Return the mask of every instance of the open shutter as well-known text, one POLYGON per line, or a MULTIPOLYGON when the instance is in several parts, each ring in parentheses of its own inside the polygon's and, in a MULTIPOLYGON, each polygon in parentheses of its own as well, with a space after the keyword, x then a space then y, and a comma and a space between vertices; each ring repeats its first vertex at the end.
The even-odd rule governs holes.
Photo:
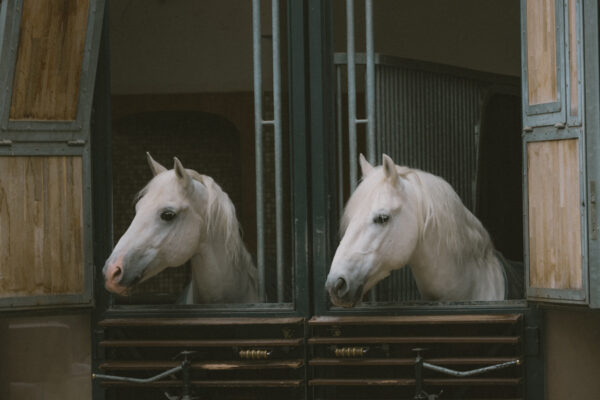
POLYGON ((523 102, 524 208, 526 281, 528 298, 534 300, 585 303, 589 302, 588 283, 586 198, 586 154, 585 127, 583 123, 584 108, 582 90, 583 85, 582 40, 582 5, 580 0, 522 0, 522 26, 523 102))
POLYGON ((0 2, 0 132, 0 304, 2 308, 91 304, 93 269, 92 260, 90 123, 91 107, 104 5, 104 1, 15 0, 0 2))

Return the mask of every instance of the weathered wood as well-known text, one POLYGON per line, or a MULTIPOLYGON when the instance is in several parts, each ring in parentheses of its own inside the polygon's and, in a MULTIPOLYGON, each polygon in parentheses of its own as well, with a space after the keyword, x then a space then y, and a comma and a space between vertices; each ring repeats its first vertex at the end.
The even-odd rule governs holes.
POLYGON ((515 336, 471 336, 467 337, 461 336, 441 336, 435 337, 417 336, 415 337, 317 337, 308 339, 308 344, 371 344, 388 343, 392 344, 411 343, 469 343, 473 344, 484 343, 495 343, 514 344, 519 343, 521 337, 515 336))
POLYGON ((578 139, 549 141, 527 143, 528 174, 529 226, 529 276, 530 286, 536 288, 567 289, 578 289, 582 287, 582 264, 580 206, 580 192, 578 139))
MULTIPOLYGON (((415 386, 415 379, 312 379, 308 381, 309 386, 415 386)), ((443 386, 447 385, 456 386, 510 386, 517 385, 521 382, 521 378, 447 378, 445 379, 424 379, 424 384, 431 386, 443 386)))
POLYGON ((108 340, 100 341, 99 344, 102 347, 183 347, 188 348, 231 347, 233 346, 263 347, 299 346, 303 343, 304 338, 296 338, 294 339, 233 339, 211 340, 108 340))
POLYGON ((518 314, 483 314, 481 315, 473 314, 471 315, 418 315, 396 316, 349 316, 345 317, 327 316, 319 316, 311 318, 308 322, 310 326, 345 325, 418 325, 441 324, 500 324, 504 323, 513 324, 521 320, 522 315, 518 314))
POLYGON ((555 0, 528 0, 526 4, 527 32, 527 62, 528 96, 530 105, 549 103, 556 101, 558 97, 557 86, 557 73, 555 0))
POLYGON ((19 38, 19 44, 16 64, 10 113, 10 120, 72 120, 76 119, 81 72, 88 17, 89 0, 74 1, 52 0, 39 1, 35 0, 24 0, 23 4, 19 38))
MULTIPOLYGON (((300 380, 209 380, 201 381, 193 380, 190 385, 197 387, 210 387, 233 388, 239 388, 250 387, 257 388, 262 387, 269 388, 300 387, 304 381, 300 380)), ((183 382, 174 380, 172 381, 158 381, 144 384, 127 382, 116 382, 104 381, 100 384, 105 387, 181 387, 183 382)))
POLYGON ((99 322, 99 326, 104 327, 150 327, 154 326, 158 327, 169 326, 177 327, 188 326, 224 326, 255 325, 286 325, 299 324, 303 323, 304 319, 300 317, 291 317, 289 318, 124 318, 106 319, 99 322))
POLYGON ((14 297, 53 294, 81 294, 84 289, 83 241, 82 164, 81 157, 62 156, 58 157, 18 157, 2 156, 0 160, 0 297, 14 297))
MULTIPOLYGON (((253 361, 204 361, 191 363, 191 369, 216 371, 233 370, 293 369, 298 369, 304 365, 304 361, 300 359, 296 360, 281 360, 265 361, 261 360, 253 361)), ((100 369, 106 371, 129 371, 152 370, 167 370, 181 364, 177 361, 108 361, 99 365, 100 369)))
MULTIPOLYGON (((406 366, 415 364, 415 358, 358 358, 356 359, 320 358, 309 359, 309 365, 314 366, 406 366)), ((470 358, 427 358, 425 361, 432 364, 441 365, 493 365, 511 361, 519 357, 474 357, 470 358)))

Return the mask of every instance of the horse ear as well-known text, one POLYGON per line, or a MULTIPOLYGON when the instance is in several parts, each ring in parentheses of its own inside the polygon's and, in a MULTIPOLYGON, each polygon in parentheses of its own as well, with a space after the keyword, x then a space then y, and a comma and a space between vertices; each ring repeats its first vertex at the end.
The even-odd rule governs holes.
POLYGON ((398 174, 395 163, 394 162, 388 155, 384 154, 383 153, 382 159, 383 157, 383 167, 384 173, 386 178, 389 179, 392 184, 396 183, 398 179, 398 174))
POLYGON ((182 185, 184 189, 187 189, 193 187, 192 184, 192 179, 183 166, 177 157, 174 157, 174 167, 175 173, 178 178, 178 180, 182 185))
POLYGON ((363 178, 369 175, 372 171, 374 167, 368 162, 362 153, 359 156, 359 161, 362 173, 363 178))
POLYGON ((166 171, 166 168, 154 160, 151 156, 149 152, 146 152, 146 156, 148 164, 153 174, 153 176, 155 176, 162 172, 166 171))

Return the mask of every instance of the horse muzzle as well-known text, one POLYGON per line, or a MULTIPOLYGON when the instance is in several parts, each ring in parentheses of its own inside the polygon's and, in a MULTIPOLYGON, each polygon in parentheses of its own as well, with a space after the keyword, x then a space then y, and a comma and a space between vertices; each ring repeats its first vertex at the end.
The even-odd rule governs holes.
POLYGON ((326 284, 326 289, 328 290, 331 300, 334 305, 348 308, 356 306, 362 300, 364 285, 361 285, 353 287, 344 277, 328 277, 326 284))
POLYGON ((110 292, 123 296, 127 295, 128 285, 123 285, 122 283, 124 275, 123 270, 123 259, 124 258, 120 257, 113 261, 108 260, 103 270, 105 279, 105 288, 110 292))

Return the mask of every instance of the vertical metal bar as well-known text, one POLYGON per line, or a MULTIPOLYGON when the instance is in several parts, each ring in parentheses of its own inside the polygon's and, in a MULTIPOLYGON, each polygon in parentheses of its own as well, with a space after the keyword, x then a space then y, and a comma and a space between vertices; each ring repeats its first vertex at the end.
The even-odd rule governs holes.
MULTIPOLYGON (((375 147, 375 96, 374 89, 375 85, 374 66, 374 51, 373 28, 372 0, 365 0, 366 48, 366 108, 367 130, 366 150, 368 159, 372 164, 376 164, 375 147)), ((369 297, 371 302, 377 301, 377 293, 378 289, 376 285, 370 292, 369 297)))
POLYGON ((257 235, 257 258, 259 297, 266 302, 265 288, 264 238, 263 177, 262 138, 262 75, 261 52, 261 31, 260 8, 260 0, 253 0, 252 6, 253 18, 253 63, 254 85, 255 129, 255 159, 256 181, 256 213, 257 235))
POLYGON ((346 0, 347 55, 348 83, 348 123, 349 145, 349 159, 350 181, 350 191, 353 192, 357 184, 357 149, 356 126, 356 91, 355 68, 354 24, 354 0, 346 0))
MULTIPOLYGON (((310 169, 311 165, 307 156, 309 152, 307 146, 306 132, 310 130, 308 118, 308 91, 306 78, 308 74, 309 67, 306 63, 308 38, 307 12, 305 8, 306 4, 295 0, 287 0, 287 17, 285 27, 288 33, 287 40, 289 55, 288 72, 289 76, 289 125, 290 129, 289 133, 291 153, 291 188, 294 194, 294 200, 291 206, 294 218, 292 252, 287 257, 292 260, 293 269, 289 270, 288 282, 293 282, 292 292, 294 307, 299 316, 310 317, 310 300, 306 294, 309 290, 309 269, 311 252, 309 252, 308 231, 310 219, 308 211, 309 201, 309 194, 307 181, 308 175, 306 171, 310 169)), ((309 390, 306 384, 303 390, 303 398, 308 398, 309 390)), ((303 374, 306 381, 308 371, 303 374)), ((308 354, 304 354, 305 360, 308 354)))
POLYGON ((338 175, 338 202, 339 216, 341 220, 343 214, 344 198, 344 192, 343 147, 343 138, 342 115, 342 94, 341 73, 342 69, 341 65, 335 65, 336 73, 336 108, 337 114, 336 118, 337 130, 337 153, 338 175))
POLYGON ((415 363, 415 394, 414 399, 420 399, 425 398, 423 394, 423 359, 420 354, 420 349, 412 349, 417 352, 415 363))
POLYGON ((365 0, 366 37, 366 75, 367 119, 368 123, 367 128, 367 157, 371 163, 376 163, 375 134, 375 79, 374 56, 373 17, 373 11, 372 0, 365 0))
POLYGON ((280 61, 279 0, 272 0, 272 21, 273 71, 274 113, 274 135, 275 157, 275 184, 276 220, 276 256, 277 278, 277 298, 278 302, 283 302, 284 296, 283 225, 283 193, 282 170, 282 140, 281 101, 281 65, 280 61))

